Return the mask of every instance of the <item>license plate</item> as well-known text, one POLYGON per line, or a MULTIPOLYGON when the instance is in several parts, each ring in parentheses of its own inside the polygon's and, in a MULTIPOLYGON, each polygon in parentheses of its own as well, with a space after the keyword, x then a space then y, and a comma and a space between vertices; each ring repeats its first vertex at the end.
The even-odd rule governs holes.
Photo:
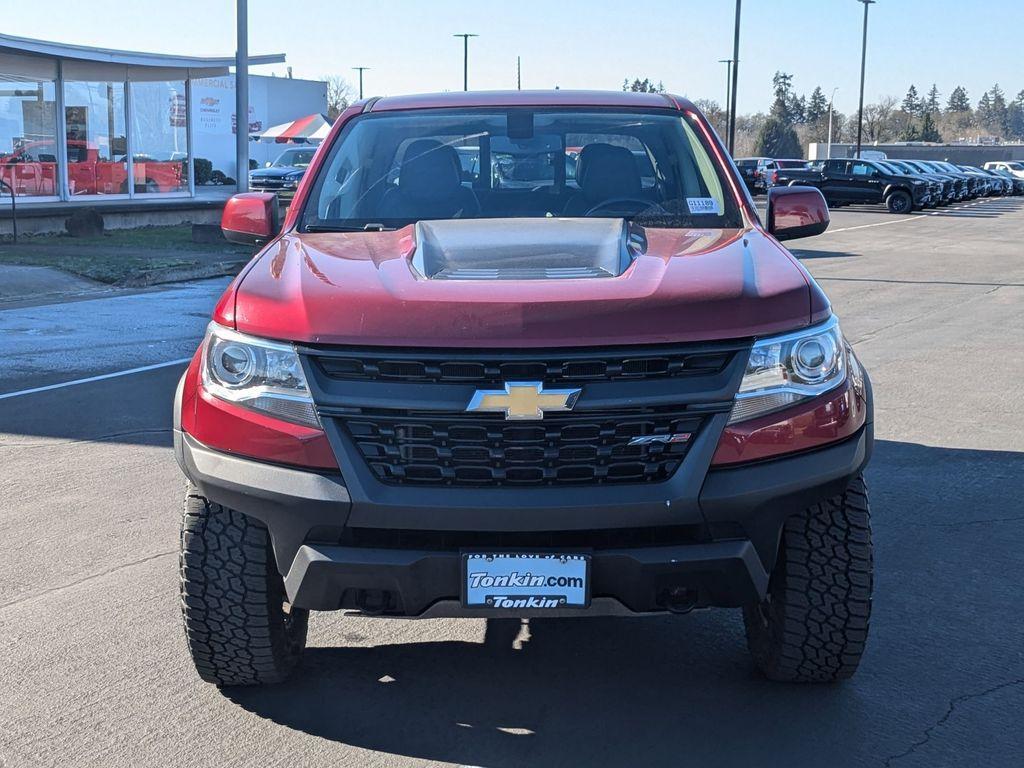
POLYGON ((463 553, 463 602, 466 607, 475 608, 546 610, 588 607, 590 597, 590 556, 578 554, 527 553, 463 553))

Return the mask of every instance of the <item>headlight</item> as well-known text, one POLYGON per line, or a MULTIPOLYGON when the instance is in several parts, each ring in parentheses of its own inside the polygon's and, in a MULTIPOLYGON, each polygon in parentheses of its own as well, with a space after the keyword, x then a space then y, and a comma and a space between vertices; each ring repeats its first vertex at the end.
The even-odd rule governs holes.
POLYGON ((217 398, 288 421, 314 427, 321 427, 312 401, 298 356, 292 346, 245 335, 211 322, 203 344, 202 369, 202 381, 204 389, 217 398))
POLYGON ((802 331, 758 340, 752 347, 744 376, 729 419, 730 424, 758 417, 820 395, 842 384, 846 377, 847 365, 847 349, 835 316, 822 324, 802 331))

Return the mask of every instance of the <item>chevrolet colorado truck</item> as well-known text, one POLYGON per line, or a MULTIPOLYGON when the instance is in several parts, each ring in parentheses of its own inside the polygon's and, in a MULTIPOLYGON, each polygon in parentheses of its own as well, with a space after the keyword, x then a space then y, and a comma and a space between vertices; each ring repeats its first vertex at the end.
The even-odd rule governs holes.
POLYGON ((178 386, 174 406, 174 453, 188 480, 181 535, 180 590, 188 646, 201 679, 223 686, 282 681, 301 660, 310 610, 386 617, 562 617, 678 613, 713 607, 741 609, 753 662, 769 679, 830 682, 854 674, 867 639, 872 589, 872 549, 867 492, 862 475, 873 448, 872 386, 820 287, 779 241, 822 233, 829 211, 818 189, 797 186, 770 190, 763 218, 707 119, 683 98, 663 94, 513 91, 370 98, 346 108, 313 159, 282 222, 273 193, 241 193, 227 202, 221 225, 230 240, 263 245, 216 305, 207 333, 178 386), (493 148, 510 146, 539 183, 506 187, 488 173, 465 175, 459 153, 472 146, 487 169, 493 148), (566 174, 566 147, 580 147, 573 179, 566 174))
POLYGON ((933 182, 901 173, 895 174, 872 160, 838 158, 812 162, 807 169, 784 169, 777 172, 776 184, 781 185, 810 185, 819 188, 829 205, 838 206, 857 204, 884 203, 890 212, 900 214, 937 204, 941 198, 942 186, 939 182, 933 182))

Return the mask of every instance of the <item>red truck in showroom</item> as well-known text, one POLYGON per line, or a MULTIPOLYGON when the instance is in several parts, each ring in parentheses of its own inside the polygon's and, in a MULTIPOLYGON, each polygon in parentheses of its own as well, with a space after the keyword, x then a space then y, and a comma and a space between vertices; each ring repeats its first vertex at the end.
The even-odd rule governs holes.
POLYGON ((175 456, 188 479, 181 538, 181 595, 188 646, 201 679, 223 686, 280 682, 295 669, 305 645, 309 612, 337 610, 380 617, 562 617, 682 613, 705 608, 740 608, 755 667, 773 680, 827 682, 852 676, 865 649, 871 604, 872 554, 868 499, 862 475, 874 445, 871 386, 822 290, 779 241, 822 233, 829 223, 827 206, 817 188, 771 188, 762 218, 708 120, 688 100, 665 94, 516 90, 365 99, 345 110, 321 145, 282 222, 272 193, 239 194, 228 202, 221 223, 229 239, 263 246, 219 300, 204 339, 177 388, 174 407, 175 456), (523 167, 495 173, 495 155, 523 167))

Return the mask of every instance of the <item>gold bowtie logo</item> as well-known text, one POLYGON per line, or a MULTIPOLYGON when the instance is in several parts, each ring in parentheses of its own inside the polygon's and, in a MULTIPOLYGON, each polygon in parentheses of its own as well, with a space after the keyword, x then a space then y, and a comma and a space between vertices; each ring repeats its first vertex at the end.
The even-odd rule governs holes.
POLYGON ((467 412, 504 412, 506 420, 531 420, 542 419, 546 411, 571 411, 582 389, 567 389, 545 390, 541 382, 505 382, 505 390, 477 390, 466 409, 467 412))

